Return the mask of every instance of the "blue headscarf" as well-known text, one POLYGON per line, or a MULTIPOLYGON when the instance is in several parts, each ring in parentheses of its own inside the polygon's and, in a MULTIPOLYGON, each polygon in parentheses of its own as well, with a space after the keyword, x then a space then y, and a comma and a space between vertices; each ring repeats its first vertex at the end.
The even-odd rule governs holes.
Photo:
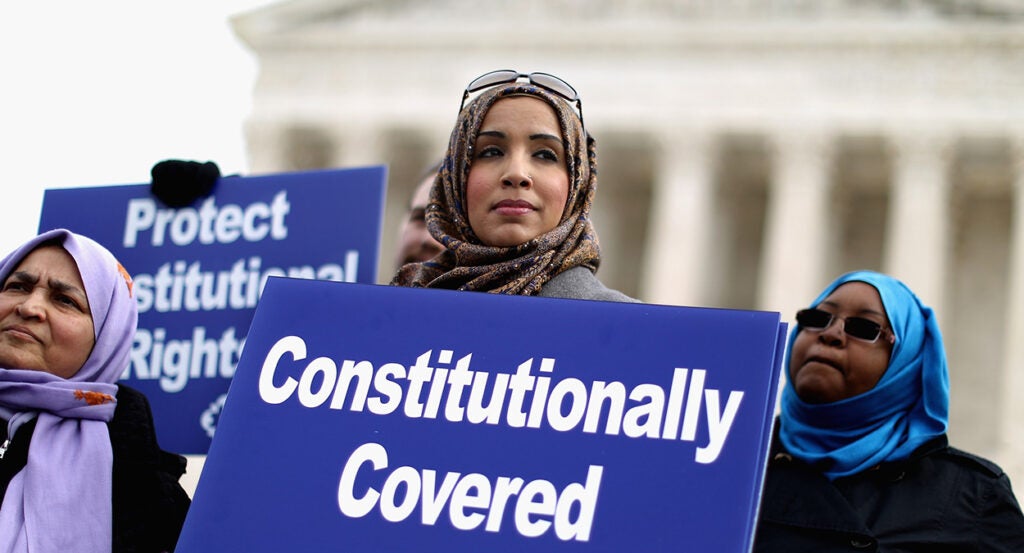
MULTIPOLYGON (((902 282, 889 276, 869 271, 859 271, 842 275, 830 284, 811 304, 816 307, 839 286, 852 281, 864 282, 877 289, 896 337, 888 368, 874 388, 856 396, 825 404, 812 404, 802 401, 788 378, 782 394, 780 440, 793 456, 811 464, 819 465, 830 480, 858 473, 881 463, 906 459, 922 444, 946 432, 948 419, 949 389, 947 363, 941 334, 933 312, 902 282)), ((797 325, 790 334, 785 364, 788 370, 794 341, 801 329, 797 325)))

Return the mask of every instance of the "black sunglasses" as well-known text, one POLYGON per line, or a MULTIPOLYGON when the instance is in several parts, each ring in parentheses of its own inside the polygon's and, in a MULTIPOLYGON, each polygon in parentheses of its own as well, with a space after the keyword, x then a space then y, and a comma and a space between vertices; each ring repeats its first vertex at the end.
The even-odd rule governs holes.
POLYGON ((815 331, 822 331, 829 327, 836 318, 843 321, 843 331, 852 338, 871 343, 876 342, 883 332, 887 333, 889 342, 893 343, 895 339, 893 335, 876 322, 860 317, 838 317, 831 313, 817 308, 799 310, 796 315, 796 320, 800 327, 815 331))
POLYGON ((580 118, 581 126, 583 126, 582 103, 577 91, 563 79, 547 73, 535 72, 527 74, 512 70, 496 70, 484 74, 476 78, 467 85, 459 109, 460 114, 471 93, 491 87, 503 84, 513 83, 523 78, 532 84, 542 88, 559 96, 571 103, 575 103, 580 118))

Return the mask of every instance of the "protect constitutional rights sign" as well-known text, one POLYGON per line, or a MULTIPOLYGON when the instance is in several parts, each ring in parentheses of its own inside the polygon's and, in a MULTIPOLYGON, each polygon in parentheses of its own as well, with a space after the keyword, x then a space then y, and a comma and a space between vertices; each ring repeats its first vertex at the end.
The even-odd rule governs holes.
POLYGON ((40 231, 63 227, 92 237, 112 251, 133 277, 133 292, 138 302, 139 324, 131 352, 131 364, 121 381, 144 392, 152 404, 158 435, 164 448, 181 453, 207 453, 262 287, 270 275, 366 283, 375 283, 386 174, 385 167, 374 167, 221 178, 213 195, 185 208, 170 209, 151 196, 148 184, 46 190, 40 221, 40 231))
POLYGON ((749 552, 768 444, 785 329, 777 313, 707 309, 512 296, 271 278, 257 311, 177 551, 302 552, 700 551, 749 552))

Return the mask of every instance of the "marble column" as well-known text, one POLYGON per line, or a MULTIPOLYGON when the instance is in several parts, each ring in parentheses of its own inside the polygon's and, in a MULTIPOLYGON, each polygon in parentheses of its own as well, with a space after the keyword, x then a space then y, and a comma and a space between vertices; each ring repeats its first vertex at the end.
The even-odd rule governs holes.
POLYGON ((1004 470, 1013 477, 1019 477, 1013 482, 1020 482, 1019 478, 1024 478, 1024 425, 1024 373, 1024 135, 1015 139, 1013 144, 1014 168, 1012 225, 1010 235, 1010 256, 1004 345, 1003 396, 1001 403, 1000 457, 1004 470))
POLYGON ((758 300, 758 308, 781 312, 783 320, 792 323, 793 314, 815 297, 831 275, 826 275, 828 243, 836 230, 831 218, 830 183, 833 148, 833 137, 818 131, 800 132, 794 131, 774 136, 775 152, 767 208, 758 300))
POLYGON ((383 164, 389 162, 385 154, 385 146, 383 137, 377 128, 371 126, 353 125, 344 128, 343 134, 339 138, 338 142, 340 146, 334 153, 336 167, 343 168, 383 164))
POLYGON ((641 286, 641 295, 647 302, 677 305, 703 305, 706 301, 706 287, 711 278, 706 261, 710 252, 712 205, 712 171, 711 138, 701 130, 691 133, 680 132, 664 133, 659 137, 660 147, 657 154, 654 188, 652 193, 645 261, 641 286))
POLYGON ((948 137, 923 132, 893 136, 894 166, 891 201, 889 211, 886 248, 884 255, 884 271, 904 281, 925 303, 933 308, 941 322, 945 312, 946 297, 945 282, 948 274, 951 234, 949 163, 950 142, 948 137))
POLYGON ((278 125, 268 122, 249 121, 246 125, 247 144, 249 163, 249 174, 255 175, 273 173, 281 171, 286 167, 284 156, 284 130, 278 125))

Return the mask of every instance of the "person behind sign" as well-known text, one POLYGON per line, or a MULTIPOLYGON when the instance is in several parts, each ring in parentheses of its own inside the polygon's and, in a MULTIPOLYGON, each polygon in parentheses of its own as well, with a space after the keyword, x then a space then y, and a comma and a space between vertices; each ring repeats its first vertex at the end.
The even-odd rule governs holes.
POLYGON ((148 403, 142 393, 114 384, 127 367, 138 315, 129 275, 110 252, 91 239, 62 229, 39 234, 0 261, 0 423, 0 552, 156 552, 173 550, 190 501, 177 482, 184 470, 184 458, 162 451, 157 444, 148 403))
POLYGON ((399 247, 396 259, 396 270, 406 264, 426 261, 431 259, 441 252, 444 248, 430 233, 426 226, 425 213, 431 188, 440 168, 439 162, 431 166, 424 174, 420 182, 414 189, 406 215, 400 230, 399 247))
POLYGON ((465 89, 461 108, 441 167, 431 191, 425 217, 429 231, 446 249, 430 261, 407 264, 400 269, 391 283, 396 285, 612 301, 637 301, 605 286, 594 276, 601 260, 598 238, 589 216, 597 184, 595 140, 584 129, 579 96, 570 85, 558 77, 544 73, 523 74, 508 69, 487 73, 473 80, 465 89), (466 106, 470 94, 483 91, 466 106))
POLYGON ((807 308, 798 312, 787 354, 788 372, 767 471, 755 544, 756 552, 833 551, 957 551, 1024 552, 1024 520, 1007 476, 993 463, 949 446, 946 437, 949 400, 947 361, 936 317, 905 284, 887 275, 862 270, 838 277, 807 308))

